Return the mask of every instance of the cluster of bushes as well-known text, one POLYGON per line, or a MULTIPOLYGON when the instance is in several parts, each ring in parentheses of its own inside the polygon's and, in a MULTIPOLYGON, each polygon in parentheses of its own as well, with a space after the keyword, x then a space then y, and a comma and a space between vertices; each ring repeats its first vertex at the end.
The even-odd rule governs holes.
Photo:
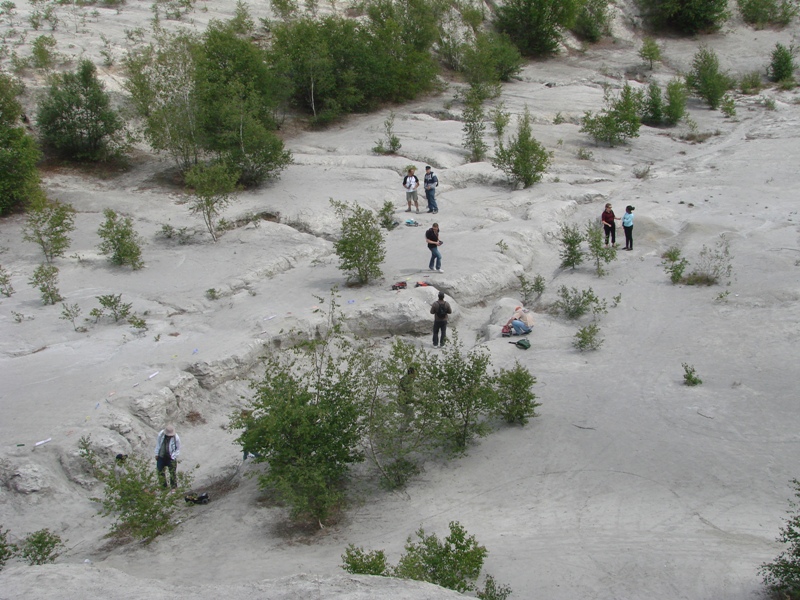
POLYGON ((689 261, 683 256, 680 248, 676 246, 671 247, 662 254, 662 266, 673 284, 698 285, 712 286, 724 280, 729 280, 732 274, 732 257, 730 253, 730 241, 722 234, 712 248, 703 244, 694 268, 686 275, 686 270, 690 265, 689 261))
POLYGON ((231 428, 241 431, 236 443, 269 467, 259 475, 260 486, 274 490, 290 505, 293 518, 324 522, 344 502, 346 481, 350 466, 368 459, 375 467, 381 483, 390 488, 401 487, 418 472, 423 461, 436 452, 454 456, 465 451, 474 438, 488 434, 494 419, 523 424, 535 415, 534 377, 522 366, 492 372, 487 351, 477 348, 465 353, 455 333, 440 353, 433 354, 402 341, 396 340, 387 356, 364 344, 349 342, 342 336, 334 302, 328 317, 329 333, 320 339, 299 344, 292 353, 267 358, 264 376, 253 384, 254 394, 243 409, 231 417, 231 428))
POLYGON ((9 539, 9 530, 4 530, 0 525, 0 570, 2 570, 6 563, 13 558, 18 558, 30 565, 40 565, 54 562, 58 557, 65 547, 65 543, 58 534, 53 533, 46 528, 34 532, 25 537, 18 545, 9 539))

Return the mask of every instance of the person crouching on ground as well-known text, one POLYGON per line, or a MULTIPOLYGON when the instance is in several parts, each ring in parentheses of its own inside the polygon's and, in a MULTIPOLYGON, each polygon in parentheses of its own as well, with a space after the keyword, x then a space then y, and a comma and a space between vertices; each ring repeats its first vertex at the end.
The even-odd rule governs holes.
POLYGON ((162 487, 167 488, 167 479, 164 472, 166 468, 169 472, 170 486, 174 490, 177 486, 177 459, 180 453, 181 446, 180 439, 172 425, 168 425, 167 427, 159 432, 156 445, 155 452, 158 476, 161 483, 162 487))
POLYGON ((515 335, 525 335, 531 333, 534 322, 533 317, 529 310, 520 306, 517 306, 513 315, 506 324, 506 326, 512 326, 515 335))

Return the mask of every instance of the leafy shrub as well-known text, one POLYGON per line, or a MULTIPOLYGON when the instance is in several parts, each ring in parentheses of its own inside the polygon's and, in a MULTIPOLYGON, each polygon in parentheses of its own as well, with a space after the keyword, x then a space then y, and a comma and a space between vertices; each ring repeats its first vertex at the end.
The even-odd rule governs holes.
POLYGON ((449 526, 450 534, 441 541, 435 534, 426 535, 424 529, 420 528, 416 533, 417 541, 409 537, 405 546, 405 551, 394 570, 394 577, 424 581, 463 593, 475 589, 475 581, 479 575, 488 552, 484 546, 480 546, 473 535, 469 535, 459 522, 450 522, 449 526))
POLYGON ((42 264, 37 267, 29 281, 30 285, 38 288, 44 305, 52 305, 64 299, 60 294, 58 287, 58 268, 52 265, 48 265, 42 264))
POLYGON ((661 255, 662 260, 661 264, 665 271, 669 275, 671 283, 676 284, 682 281, 684 271, 689 264, 687 260, 681 256, 681 249, 673 245, 661 255))
MULTIPOLYGON (((762 564, 758 570, 765 584, 778 598, 800 598, 800 502, 789 500, 789 516, 784 520, 784 524, 776 541, 784 544, 784 548, 778 556, 771 562, 762 564)), ((800 500, 800 481, 794 479, 790 481, 794 489, 795 499, 800 500)))
POLYGON ((111 315, 115 322, 125 319, 129 316, 132 307, 132 303, 123 303, 121 300, 121 294, 109 294, 96 297, 102 308, 97 312, 93 312, 94 316, 98 317, 105 313, 103 312, 106 310, 110 311, 111 315))
POLYGON ((31 63, 34 68, 50 70, 54 65, 56 57, 54 50, 57 44, 55 38, 49 35, 41 35, 34 39, 31 48, 31 63))
POLYGON ((666 94, 666 104, 664 107, 664 120, 666 124, 674 126, 686 115, 686 106, 688 94, 684 82, 676 78, 667 83, 666 94))
POLYGON ((502 369, 494 378, 493 386, 497 397, 496 406, 494 410, 495 414, 504 419, 507 423, 525 425, 531 418, 536 416, 535 410, 540 404, 536 402, 536 397, 531 388, 538 382, 530 372, 517 361, 512 369, 502 369))
POLYGON ((518 277, 521 289, 523 302, 525 305, 529 305, 539 300, 546 289, 546 283, 545 279, 540 273, 534 276, 533 281, 529 281, 525 275, 519 275, 518 277))
POLYGON ((4 531, 0 525, 0 572, 2 570, 8 560, 16 555, 18 548, 14 543, 9 541, 8 536, 9 530, 4 531))
POLYGON ((378 217, 380 222, 380 226, 388 231, 390 231, 398 226, 399 224, 394 217, 394 204, 390 201, 386 200, 382 207, 378 212, 378 217))
POLYGON ((240 176, 239 172, 234 170, 224 163, 216 163, 211 165, 198 164, 187 171, 185 178, 186 184, 193 188, 194 198, 190 206, 191 212, 202 216, 207 229, 211 235, 214 242, 218 240, 217 220, 221 211, 231 203, 231 194, 235 191, 237 182, 240 176))
POLYGON ((75 320, 79 318, 81 310, 77 303, 70 305, 62 302, 62 311, 60 319, 70 321, 73 326, 73 329, 77 332, 85 332, 86 329, 77 325, 75 320))
POLYGON ((572 29, 576 36, 591 43, 597 42, 605 36, 611 35, 610 17, 608 5, 608 0, 585 0, 580 3, 575 22, 572 29))
POLYGON ((720 105, 720 110, 726 117, 730 118, 734 118, 736 115, 736 109, 735 102, 732 96, 726 94, 722 99, 720 105))
POLYGON ((762 74, 758 71, 753 71, 743 75, 739 82, 739 89, 743 94, 752 95, 759 93, 763 87, 762 80, 762 74))
POLYGON ((506 600, 512 593, 511 587, 503 584, 497 584, 496 580, 491 575, 487 575, 484 584, 484 589, 476 591, 476 597, 480 600, 506 600))
POLYGON ((641 121, 639 116, 641 100, 641 94, 634 91, 630 84, 626 83, 623 87, 618 97, 612 98, 608 89, 605 94, 605 102, 606 106, 601 113, 594 115, 590 110, 585 113, 580 131, 588 134, 593 137, 596 142, 603 142, 613 146, 624 142, 629 138, 638 137, 641 121))
POLYGON ((69 235, 75 228, 74 221, 76 210, 69 204, 56 201, 50 201, 43 197, 29 209, 23 231, 23 239, 39 245, 43 252, 47 263, 51 263, 55 257, 63 257, 71 242, 69 235))
POLYGON ((730 243, 723 234, 715 244, 713 248, 703 245, 695 267, 686 277, 684 281, 687 285, 713 285, 718 283, 722 278, 730 278, 732 271, 732 266, 731 262, 733 257, 730 254, 730 243))
POLYGON ((697 375, 694 367, 684 362, 682 366, 684 370, 684 384, 688 386, 694 386, 699 385, 703 383, 701 379, 697 375))
POLYGON ((656 40, 650 37, 644 37, 641 47, 638 54, 643 61, 648 62, 651 70, 654 68, 654 63, 657 61, 661 61, 662 57, 661 53, 661 49, 656 40))
POLYGON ((573 346, 580 351, 591 350, 598 350, 602 345, 604 341, 599 335, 600 330, 598 324, 594 322, 580 328, 575 335, 573 341, 573 346))
POLYGON ((475 35, 474 43, 465 48, 463 54, 463 70, 469 83, 495 83, 499 81, 508 82, 521 71, 523 62, 520 52, 506 34, 491 32, 480 32, 475 35))
POLYGON ((110 97, 97 77, 96 68, 89 60, 82 60, 75 73, 66 73, 54 76, 51 84, 38 107, 37 121, 44 143, 66 158, 75 160, 98 161, 114 157, 124 151, 124 123, 119 115, 110 105, 110 97))
POLYGON ((554 303, 554 307, 570 319, 576 319, 590 312, 596 315, 607 312, 606 301, 597 297, 591 288, 584 290, 579 290, 574 287, 570 289, 565 286, 561 286, 558 291, 559 300, 554 303))
POLYGON ((10 275, 6 269, 0 265, 0 293, 6 297, 10 297, 14 293, 14 289, 12 285, 10 275))
POLYGON ((606 274, 603 265, 609 263, 617 258, 617 249, 613 246, 606 246, 604 240, 603 229, 595 221, 591 220, 585 225, 585 233, 584 237, 588 244, 588 255, 595 264, 596 274, 600 277, 606 274))
POLYGON ((736 0, 743 19, 746 23, 760 27, 771 24, 787 26, 793 18, 797 15, 800 9, 796 0, 736 0))
POLYGON ((384 550, 379 550, 366 552, 363 548, 349 544, 342 556, 342 569, 349 573, 354 574, 381 576, 389 576, 391 572, 391 568, 388 564, 384 550))
POLYGON ((485 132, 485 117, 483 107, 483 96, 478 86, 472 85, 465 96, 465 106, 463 112, 464 124, 462 129, 464 133, 464 138, 463 145, 470 153, 469 158, 470 162, 480 162, 485 158, 488 147, 484 141, 483 136, 485 132))
POLYGON ((574 25, 580 4, 577 0, 511 0, 498 6, 494 23, 498 30, 507 34, 523 55, 530 56, 545 56, 557 52, 562 36, 562 29, 569 29, 574 25))
POLYGON ((663 97, 661 89, 655 81, 651 81, 648 87, 646 96, 643 101, 641 107, 641 120, 643 124, 655 126, 660 125, 664 119, 664 114, 663 97))
POLYGON ((104 209, 105 220, 98 230, 99 237, 103 240, 98 247, 101 254, 110 255, 110 261, 116 265, 129 265, 135 270, 142 268, 144 264, 141 257, 141 238, 134 229, 131 217, 122 217, 111 209, 104 209))
POLYGON ((500 140, 497 145, 494 159, 491 165, 503 171, 510 182, 514 185, 522 184, 526 188, 541 180, 544 173, 551 163, 552 155, 532 135, 529 109, 526 105, 523 115, 518 121, 517 135, 509 140, 507 146, 500 140))
POLYGON ((794 46, 787 47, 779 43, 777 43, 771 55, 771 61, 767 69, 767 73, 771 80, 776 82, 793 81, 795 68, 794 57, 796 50, 794 46))
POLYGON ((109 516, 114 519, 110 529, 113 534, 148 541, 173 529, 178 525, 177 513, 184 501, 184 495, 190 490, 191 475, 178 470, 177 475, 177 486, 174 490, 163 486, 151 460, 130 454, 123 462, 105 463, 91 450, 89 438, 81 438, 80 446, 81 452, 91 466, 95 476, 104 485, 101 503, 103 516, 109 516))
POLYGON ((717 29, 728 16, 727 8, 728 0, 638 0, 646 17, 653 26, 672 28, 684 33, 693 34, 717 29))
POLYGON ((395 154, 401 149, 402 145, 399 138, 395 135, 394 130, 395 113, 392 110, 389 115, 384 121, 385 140, 378 140, 372 150, 375 154, 395 154))
POLYGON ((570 225, 563 222, 560 226, 560 233, 559 240, 562 246, 559 252, 561 261, 560 268, 574 268, 583 262, 584 258, 584 253, 580 247, 585 238, 578 225, 570 225))
POLYGON ((46 528, 29 534, 22 542, 18 550, 18 555, 30 565, 41 565, 54 562, 61 552, 66 546, 59 535, 51 532, 46 528))
POLYGON ((381 267, 386 255, 384 234, 379 227, 375 215, 369 210, 355 204, 349 205, 331 199, 331 203, 336 213, 342 220, 342 232, 340 238, 334 244, 335 251, 340 260, 339 269, 345 272, 349 280, 354 279, 361 284, 366 284, 369 280, 380 278, 383 274, 381 267))
POLYGON ((735 82, 727 73, 720 70, 719 60, 715 52, 707 47, 701 47, 693 58, 692 69, 686 76, 687 87, 697 96, 706 101, 711 109, 717 109, 726 92, 734 86, 735 82))

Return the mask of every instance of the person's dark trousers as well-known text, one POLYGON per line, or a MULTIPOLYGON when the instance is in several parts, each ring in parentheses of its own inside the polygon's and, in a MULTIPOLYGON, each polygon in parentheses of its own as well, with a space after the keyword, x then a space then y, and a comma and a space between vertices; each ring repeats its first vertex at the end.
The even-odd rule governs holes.
POLYGON ((177 487, 177 478, 176 473, 177 465, 177 461, 166 458, 156 457, 157 465, 157 471, 162 487, 167 487, 167 481, 165 472, 165 468, 169 471, 170 477, 170 487, 174 489, 177 487))
POLYGON ((436 319, 438 320, 434 320, 433 331, 433 346, 444 345, 446 338, 447 320, 440 320, 436 319), (440 332, 441 334, 441 340, 440 337, 440 332))
POLYGON ((632 225, 630 226, 623 226, 624 231, 625 235, 626 245, 626 249, 633 250, 633 237, 632 233, 633 227, 632 225))
POLYGON ((605 244, 607 245, 609 242, 609 235, 612 244, 616 244, 615 230, 614 226, 603 225, 605 234, 605 244))

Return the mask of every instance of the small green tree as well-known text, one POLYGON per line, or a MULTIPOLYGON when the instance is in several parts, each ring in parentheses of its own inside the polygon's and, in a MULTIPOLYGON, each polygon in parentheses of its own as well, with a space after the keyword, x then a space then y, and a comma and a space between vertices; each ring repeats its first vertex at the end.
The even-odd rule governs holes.
POLYGON ((580 328, 576 333, 573 340, 573 345, 578 351, 593 350, 591 351, 597 350, 601 347, 604 341, 599 335, 600 330, 598 325, 595 321, 589 324, 580 328))
POLYGON ((384 235, 373 212, 356 204, 351 205, 331 199, 330 201, 336 213, 342 221, 342 232, 340 238, 334 245, 335 251, 340 260, 339 269, 348 274, 348 281, 354 279, 360 284, 367 284, 370 280, 382 277, 383 273, 381 267, 386 255, 384 235))
POLYGON ((382 576, 390 576, 391 568, 387 561, 384 550, 370 551, 366 551, 361 547, 357 547, 350 543, 342 556, 342 569, 351 574, 382 576))
POLYGON ((682 366, 684 370, 684 384, 688 386, 695 386, 699 385, 703 383, 702 379, 697 375, 694 366, 688 364, 684 362, 682 366))
POLYGON ((384 121, 384 140, 377 140, 376 145, 372 150, 375 154, 396 154, 401 149, 402 145, 399 138, 394 131, 394 124, 396 116, 393 110, 384 121))
POLYGON ((663 122, 664 118, 663 96, 660 88, 656 82, 652 81, 648 86, 646 97, 642 103, 641 122, 647 125, 658 126, 663 122))
POLYGON ((144 265, 141 255, 141 239, 138 233, 134 230, 132 217, 123 217, 111 209, 104 209, 105 220, 98 230, 99 237, 103 240, 98 247, 101 254, 110 255, 109 260, 116 265, 130 265, 134 270, 141 269, 144 265))
POLYGON ((531 390, 538 380, 516 360, 514 367, 507 370, 502 368, 493 380, 493 387, 497 396, 495 414, 504 419, 507 423, 524 425, 533 417, 537 416, 535 410, 541 404, 536 402, 537 395, 531 390))
POLYGON ((44 143, 66 158, 76 160, 97 161, 115 157, 125 150, 124 122, 110 104, 110 97, 97 77, 96 68, 89 60, 82 60, 75 72, 56 75, 38 107, 37 121, 44 143))
POLYGON ((682 281, 685 270, 689 264, 688 260, 681 256, 681 248, 674 246, 666 250, 661 256, 662 260, 661 265, 669 276, 672 283, 676 284, 682 281))
POLYGON ((463 145, 469 152, 469 162, 480 162, 485 158, 488 147, 483 139, 486 127, 485 122, 485 116, 483 106, 483 95, 477 90, 475 86, 471 86, 465 97, 465 106, 463 112, 464 124, 462 128, 464 135, 463 145))
POLYGON ((0 294, 6 297, 10 297, 14 293, 14 289, 11 281, 11 277, 9 273, 5 268, 0 265, 0 294))
POLYGON ((611 19, 608 6, 608 0, 583 0, 580 4, 572 31, 581 39, 585 40, 591 43, 595 43, 604 37, 611 35, 611 19))
POLYGON ((778 42, 771 54, 771 60, 767 70, 767 74, 772 81, 784 83, 793 83, 795 70, 794 57, 797 49, 793 46, 786 47, 778 42))
POLYGON ((579 0, 511 0, 498 6, 494 23, 498 30, 507 34, 524 56, 545 56, 556 53, 562 38, 564 29, 569 29, 574 25, 580 4, 579 0))
POLYGON ((607 312, 606 301, 597 297, 592 288, 584 290, 579 290, 574 287, 570 289, 565 286, 561 286, 558 291, 559 300, 554 303, 554 307, 565 316, 569 319, 576 319, 590 312, 595 316, 606 313, 607 312))
POLYGON ((640 113, 640 108, 642 101, 642 94, 633 90, 630 84, 626 83, 616 98, 611 97, 610 90, 606 89, 604 101, 606 106, 599 114, 595 115, 588 110, 583 117, 581 131, 589 134, 597 142, 603 142, 613 146, 623 143, 629 138, 638 137, 641 124, 640 113))
POLYGON ((686 106, 688 94, 686 87, 683 81, 678 78, 674 78, 667 84, 666 93, 666 104, 664 107, 664 120, 666 124, 674 126, 686 115, 686 106))
POLYGON ((650 37, 644 37, 641 47, 638 54, 641 59, 649 64, 651 71, 654 67, 654 63, 662 60, 661 49, 656 40, 650 37))
POLYGON ((518 277, 521 289, 523 301, 525 305, 529 305, 539 300, 546 289, 546 283, 545 278, 540 274, 536 274, 532 282, 524 275, 519 275, 518 277))
POLYGON ((685 78, 687 87, 697 96, 705 101, 713 111, 718 108, 725 93, 735 85, 735 81, 725 72, 720 70, 719 60, 715 52, 703 45, 693 57, 692 68, 685 78))
POLYGON ((220 214, 231 202, 231 195, 235 191, 237 182, 240 176, 238 171, 231 170, 229 166, 223 163, 215 163, 210 165, 198 164, 187 171, 185 178, 186 184, 193 188, 194 199, 190 205, 190 209, 193 214, 200 214, 214 242, 218 240, 217 220, 220 214))
POLYGON ((792 599, 800 597, 800 481, 792 478, 791 483, 794 489, 794 496, 796 500, 789 500, 788 516, 785 520, 776 541, 784 545, 784 549, 772 562, 764 563, 760 566, 759 571, 765 585, 778 597, 792 599))
POLYGON ((530 113, 526 105, 522 117, 518 119, 517 136, 512 136, 507 145, 503 144, 502 140, 498 141, 495 151, 495 157, 492 162, 493 166, 503 171, 511 184, 515 186, 520 184, 526 188, 541 180, 544 173, 550 165, 552 160, 552 153, 548 152, 532 135, 530 113))
POLYGON ((584 253, 580 246, 585 238, 578 225, 571 225, 561 222, 559 240, 562 246, 559 252, 562 261, 560 265, 561 268, 574 268, 582 263, 584 259, 584 253))
POLYGON ((34 532, 28 535, 22 542, 18 551, 19 556, 30 565, 41 565, 51 563, 55 561, 66 546, 59 535, 51 532, 46 528, 34 532))
POLYGON ((77 303, 70 305, 62 302, 62 311, 60 319, 70 321, 75 332, 85 332, 86 329, 77 325, 75 320, 79 318, 81 310, 77 303))
POLYGON ((23 240, 38 244, 44 253, 45 259, 48 264, 52 262, 54 258, 64 256, 71 242, 69 235, 75 228, 74 222, 76 211, 70 204, 47 200, 44 196, 39 201, 35 202, 29 210, 23 230, 23 240))
POLYGON ((33 275, 29 281, 30 285, 38 288, 44 305, 52 305, 64 299, 60 294, 58 287, 58 268, 53 265, 42 264, 37 267, 33 275))
POLYGON ((592 261, 595 265, 596 274, 601 277, 607 273, 603 265, 608 264, 617 258, 617 249, 613 246, 606 246, 604 240, 603 230, 595 221, 591 220, 586 224, 584 238, 588 244, 588 253, 592 261))

